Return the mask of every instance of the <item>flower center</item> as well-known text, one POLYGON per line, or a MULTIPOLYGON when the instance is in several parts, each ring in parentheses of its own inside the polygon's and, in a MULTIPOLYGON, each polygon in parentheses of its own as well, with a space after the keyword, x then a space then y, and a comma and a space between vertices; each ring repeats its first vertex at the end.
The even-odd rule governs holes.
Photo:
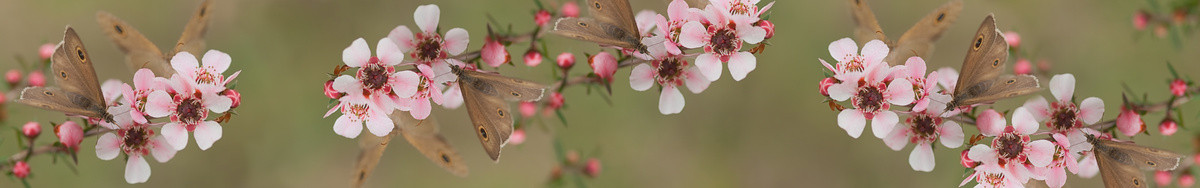
POLYGON ((731 23, 729 27, 719 29, 715 31, 710 39, 710 44, 712 45, 713 51, 717 53, 726 55, 731 54, 735 52, 740 49, 742 43, 741 42, 734 31, 729 28, 733 28, 731 23))
POLYGON ((176 113, 180 121, 184 122, 186 124, 193 124, 198 122, 203 119, 204 113, 203 115, 204 110, 201 101, 195 98, 186 98, 179 103, 176 108, 176 113))
POLYGON ((734 14, 747 15, 748 15, 753 12, 755 7, 744 2, 734 2, 730 7, 730 13, 734 14))
POLYGON ((851 59, 848 61, 843 63, 839 63, 838 66, 841 70, 848 72, 861 72, 865 70, 865 64, 864 66, 865 58, 861 56, 859 56, 849 55, 847 59, 851 59))
POLYGON ((359 78, 363 83, 365 89, 378 91, 379 90, 386 89, 387 84, 390 77, 391 68, 383 66, 377 64, 378 60, 377 58, 373 57, 366 67, 360 69, 359 78))
POLYGON ((1021 136, 1011 133, 1006 133, 997 138, 996 147, 995 148, 1000 157, 1006 159, 1013 159, 1018 157, 1022 152, 1024 148, 1024 142, 1021 136))
MULTIPOLYGON (((854 99, 853 103, 856 108, 868 114, 872 114, 888 107, 884 100, 883 92, 877 87, 867 85, 869 86, 860 87, 855 98, 854 99)), ((869 119, 873 117, 867 117, 869 119)))
POLYGON ((443 58, 442 50, 443 40, 439 35, 435 34, 428 35, 424 34, 418 34, 417 38, 419 42, 416 44, 416 48, 412 55, 419 61, 423 61, 427 62, 432 61, 443 58))
POLYGON ((1074 104, 1070 104, 1062 105, 1056 103, 1052 106, 1056 109, 1051 116, 1052 120, 1047 122, 1047 126, 1055 130, 1067 130, 1075 127, 1080 123, 1077 118, 1078 118, 1078 108, 1074 104))
POLYGON ((222 76, 218 74, 213 74, 213 71, 209 71, 202 69, 197 72, 196 82, 199 84, 216 84, 220 81, 222 76))
POLYGON ((141 126, 135 125, 128 129, 122 130, 124 131, 119 130, 119 132, 123 138, 123 142, 122 149, 126 154, 133 153, 139 153, 143 155, 148 154, 148 149, 147 147, 149 143, 150 137, 154 135, 154 130, 149 129, 145 126, 141 126))
POLYGON ((912 130, 917 136, 925 138, 933 138, 937 136, 937 123, 941 119, 936 119, 932 117, 925 115, 912 116, 909 120, 912 125, 912 130))
POLYGON ((997 173, 985 172, 980 179, 984 181, 981 182, 983 182, 990 185, 1001 185, 1003 182, 1004 176, 1005 175, 1001 173, 997 173))
POLYGON ((656 77, 657 77, 659 83, 662 84, 672 83, 681 80, 682 75, 684 67, 688 64, 688 62, 679 58, 675 57, 668 57, 664 60, 656 62, 658 68, 656 77))
POLYGON ((366 116, 367 118, 367 113, 369 110, 369 106, 366 104, 348 104, 348 106, 344 108, 344 109, 343 113, 351 115, 356 118, 362 120, 360 119, 365 119, 366 116))

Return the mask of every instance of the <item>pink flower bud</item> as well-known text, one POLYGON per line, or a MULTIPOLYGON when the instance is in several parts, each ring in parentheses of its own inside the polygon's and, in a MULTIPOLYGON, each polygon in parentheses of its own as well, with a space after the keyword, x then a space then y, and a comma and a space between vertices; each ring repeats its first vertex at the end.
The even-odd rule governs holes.
POLYGON ((1195 164, 1200 164, 1200 153, 1195 153, 1197 154, 1193 154, 1193 161, 1198 163, 1192 163, 1195 164))
POLYGON ((6 80, 10 85, 14 85, 21 81, 22 77, 20 70, 12 69, 8 71, 7 71, 5 75, 6 80))
POLYGON ((565 156, 567 163, 572 164, 574 164, 578 162, 580 158, 580 157, 577 151, 571 150, 567 152, 565 156))
POLYGON ((819 82, 819 89, 820 93, 824 96, 828 96, 828 88, 837 83, 839 81, 832 77, 828 77, 826 78, 825 78, 819 82))
POLYGON ((558 66, 564 70, 569 70, 574 65, 575 61, 575 57, 572 53, 564 52, 557 56, 556 61, 558 66))
POLYGON ((551 15, 548 11, 544 10, 539 10, 534 16, 534 22, 539 26, 546 26, 551 19, 551 15))
POLYGON ((509 144, 515 145, 519 145, 525 141, 526 137, 526 135, 524 129, 516 129, 510 136, 509 141, 508 139, 509 144))
POLYGON ((56 45, 55 44, 47 43, 48 44, 44 44, 39 47, 39 55, 42 60, 46 60, 50 58, 52 56, 56 49, 55 50, 56 45))
POLYGON ((561 109, 565 102, 564 96, 561 93, 555 92, 550 94, 550 100, 548 104, 548 109, 561 109))
POLYGON ((1168 136, 1172 135, 1178 131, 1178 124, 1174 121, 1170 119, 1165 119, 1165 120, 1161 122, 1159 127, 1161 135, 1168 136))
POLYGON ((40 87, 45 85, 45 79, 44 74, 40 71, 34 71, 28 74, 28 81, 30 86, 36 86, 40 87))
POLYGON ((21 179, 27 178, 30 173, 30 168, 28 164, 24 161, 17 161, 14 165, 12 169, 12 174, 18 178, 21 179))
POLYGON ((1169 31, 1166 25, 1158 24, 1157 23, 1154 32, 1155 36, 1161 39, 1166 37, 1169 31))
POLYGON ((762 20, 757 23, 757 26, 763 28, 766 32, 766 34, 764 39, 769 39, 773 37, 775 30, 774 24, 771 22, 767 20, 762 20))
POLYGON ((1169 87, 1172 94, 1178 97, 1181 97, 1186 94, 1187 86, 1188 86, 1186 82, 1181 79, 1175 79, 1175 80, 1171 82, 1169 87))
POLYGON ((563 5, 561 9, 562 16, 565 17, 578 17, 580 12, 579 7, 574 1, 568 1, 563 4, 563 5))
POLYGON ((1048 72, 1050 71, 1052 67, 1051 63, 1048 60, 1042 59, 1040 60, 1039 60, 1037 64, 1038 70, 1040 70, 1042 72, 1048 72))
POLYGON ((1033 65, 1032 64, 1029 60, 1022 58, 1017 60, 1015 66, 1014 64, 1013 70, 1014 74, 1021 75, 1027 75, 1032 73, 1032 69, 1033 65))
POLYGON ((232 104, 231 104, 230 108, 236 108, 241 105, 240 104, 240 93, 232 89, 226 89, 222 94, 232 100, 232 104))
POLYGON ((531 117, 537 112, 537 104, 533 102, 521 102, 519 108, 521 115, 526 118, 531 117))
POLYGON ((503 64, 508 62, 511 58, 504 45, 499 41, 490 39, 492 37, 487 37, 484 44, 483 48, 481 52, 481 60, 489 66, 493 67, 497 67, 503 64))
POLYGON ((1143 11, 1137 11, 1133 16, 1133 26, 1138 30, 1142 30, 1146 29, 1147 26, 1149 21, 1149 16, 1150 16, 1147 12, 1143 11))
POLYGON ((1006 41, 1012 49, 1013 48, 1017 48, 1020 46, 1021 40, 1020 36, 1017 32, 1011 31, 1007 32, 1004 32, 1004 36, 1006 41))
POLYGON ((1154 177, 1155 181, 1159 187, 1163 187, 1171 184, 1172 179, 1172 175, 1170 171, 1156 171, 1154 177))
POLYGON ((599 160, 594 158, 590 158, 585 165, 583 170, 584 174, 591 178, 594 178, 598 176, 601 171, 601 165, 599 160))
POLYGON ((80 144, 83 138, 83 131, 81 127, 76 123, 72 121, 67 121, 62 124, 58 125, 55 130, 55 133, 58 138, 60 143, 69 148, 76 150, 78 150, 80 144))
POLYGON ((975 167, 979 164, 968 157, 969 149, 962 151, 960 157, 960 164, 964 166, 966 168, 973 168, 975 167))
POLYGON ((616 58, 612 55, 606 52, 601 52, 589 58, 589 64, 592 68, 594 73, 602 79, 611 80, 615 72, 618 67, 616 58))
POLYGON ((1183 173, 1179 178, 1179 182, 1178 182, 1180 187, 1190 187, 1194 185, 1195 183, 1195 178, 1192 174, 1188 173, 1183 173))
POLYGON ((1132 136, 1142 132, 1144 127, 1144 123, 1141 118, 1140 114, 1123 106, 1122 105, 1120 113, 1117 118, 1116 125, 1118 130, 1123 134, 1127 136, 1132 136))
POLYGON ((539 65, 542 62, 543 58, 541 53, 536 50, 532 49, 530 49, 530 50, 526 52, 524 56, 524 60, 526 65, 532 67, 539 65))
POLYGON ((1188 12, 1186 10, 1182 9, 1178 9, 1174 11, 1173 12, 1172 21, 1177 24, 1181 24, 1185 22, 1187 19, 1188 12))
POLYGON ((34 122, 30 121, 32 122, 27 122, 22 128, 22 133, 27 137, 32 139, 37 137, 40 133, 41 129, 39 124, 36 122, 34 122))
POLYGON ((324 90, 324 94, 328 97, 332 99, 337 99, 341 98, 343 94, 337 91, 333 88, 333 86, 334 80, 330 80, 325 83, 324 90))
MULTIPOLYGON (((7 98, 6 97, 5 92, 0 92, 0 104, 3 104, 7 102, 7 98)), ((2 115, 0 115, 0 117, 2 117, 2 115)), ((1 119, 3 118, 0 118, 1 119)))

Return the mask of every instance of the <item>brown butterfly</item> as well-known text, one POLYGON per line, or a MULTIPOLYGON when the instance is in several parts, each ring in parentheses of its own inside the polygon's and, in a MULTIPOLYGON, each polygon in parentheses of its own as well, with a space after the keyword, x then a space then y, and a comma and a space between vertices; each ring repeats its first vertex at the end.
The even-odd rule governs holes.
POLYGON ((1182 155, 1160 149, 1148 147, 1126 142, 1119 142, 1095 138, 1093 135, 1087 134, 1088 142, 1093 145, 1093 151, 1096 158, 1105 187, 1112 188, 1148 187, 1144 172, 1150 170, 1160 171, 1173 170, 1179 166, 1182 155))
POLYGON ((916 23, 900 37, 898 41, 889 41, 879 25, 875 16, 865 0, 850 0, 854 19, 857 25, 856 32, 856 41, 867 41, 878 39, 883 41, 888 44, 891 52, 883 61, 890 63, 901 63, 910 57, 915 56, 926 58, 935 49, 933 45, 957 18, 963 6, 962 0, 951 0, 927 15, 916 23))
POLYGON ((65 32, 63 41, 58 44, 52 56, 51 66, 56 86, 52 87, 28 87, 22 90, 18 103, 50 110, 60 111, 65 113, 103 119, 108 122, 112 122, 112 116, 107 110, 107 105, 102 92, 91 60, 81 40, 72 27, 68 26, 65 32))
POLYGON ((175 54, 182 52, 188 52, 197 56, 202 55, 205 45, 204 37, 207 31, 211 1, 203 1, 190 19, 174 49, 170 53, 164 54, 159 48, 136 29, 124 21, 109 13, 101 11, 97 13, 97 21, 109 36, 126 55, 126 64, 134 70, 148 68, 157 75, 172 75, 174 71, 169 63, 169 59, 175 54))
POLYGON ((613 46, 646 52, 646 46, 641 43, 641 35, 636 24, 633 13, 627 0, 587 0, 588 11, 592 18, 561 18, 556 21, 553 33, 570 37, 580 40, 598 43, 603 46, 613 46))
POLYGON ((970 45, 955 88, 952 101, 948 102, 946 110, 968 105, 993 102, 1001 99, 1034 93, 1040 90, 1038 78, 1028 75, 1001 75, 1007 63, 1009 45, 1002 34, 996 27, 994 16, 989 14, 982 23, 970 45))
POLYGON ((406 112, 392 115, 390 116, 400 130, 400 132, 409 143, 427 158, 434 162, 453 174, 462 177, 467 176, 468 170, 465 164, 461 163, 461 157, 457 152, 442 135, 439 130, 439 125, 431 118, 427 118, 423 120, 418 120, 414 118, 406 112))
POLYGON ((500 75, 480 72, 472 70, 467 70, 457 66, 452 66, 452 72, 457 75, 465 105, 478 136, 485 150, 494 161, 498 161, 501 149, 507 142, 513 131, 514 120, 508 102, 513 101, 536 101, 541 99, 547 87, 543 85, 529 81, 506 77, 500 75))

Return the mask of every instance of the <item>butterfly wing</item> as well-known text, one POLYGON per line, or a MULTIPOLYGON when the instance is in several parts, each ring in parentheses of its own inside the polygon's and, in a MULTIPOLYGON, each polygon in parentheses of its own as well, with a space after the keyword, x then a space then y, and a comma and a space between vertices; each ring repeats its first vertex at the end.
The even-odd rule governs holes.
POLYGON ((878 40, 887 41, 886 36, 879 25, 876 17, 865 0, 849 0, 850 5, 851 3, 852 16, 856 24, 855 35, 856 41, 863 42, 878 39, 878 40))
POLYGON ((964 93, 960 94, 956 93, 956 97, 955 101, 957 105, 967 105, 992 102, 998 100, 1028 94, 1034 93, 1040 90, 1039 82, 1036 77, 1028 75, 1005 75, 998 78, 978 83, 974 85, 966 86, 962 86, 967 88, 964 93))
POLYGON ((907 31, 902 35, 896 43, 896 46, 884 61, 895 64, 901 64, 910 57, 915 56, 926 58, 934 50, 934 44, 942 35, 957 19, 963 7, 963 0, 951 0, 927 15, 915 24, 907 31))
POLYGON ((473 90, 482 94, 502 98, 508 101, 536 101, 541 99, 546 89, 544 85, 526 80, 511 78, 499 75, 474 71, 464 71, 465 74, 468 74, 466 83, 478 83, 471 86, 473 90), (477 84, 479 83, 487 83, 485 84, 477 84))
POLYGON ((1110 150, 1111 158, 1119 162, 1136 167, 1141 170, 1153 170, 1160 171, 1176 169, 1180 164, 1180 159, 1184 156, 1166 150, 1138 145, 1133 143, 1125 142, 1119 142, 1103 140, 1104 149, 1110 150))
POLYGON ((101 26, 107 35, 116 43, 120 50, 126 54, 126 62, 128 66, 134 70, 144 68, 148 68, 157 75, 170 75, 173 71, 164 55, 156 45, 155 45, 136 29, 124 21, 109 13, 101 11, 97 13, 97 21, 101 26))
POLYGON ((1101 152, 1097 149, 1096 156, 1097 163, 1100 169, 1101 176, 1106 188, 1144 188, 1148 187, 1144 173, 1133 166, 1125 165, 1120 164, 1109 156, 1106 156, 1110 153, 1101 152))
POLYGON ((198 56, 204 53, 206 44, 204 38, 207 30, 210 10, 211 10, 211 1, 203 1, 201 4, 193 14, 193 16, 185 27, 180 39, 176 44, 175 49, 169 54, 174 54, 185 51, 198 56))
POLYGON ((102 92, 89 55, 80 38, 72 28, 68 27, 62 43, 58 47, 52 56, 53 60, 51 65, 57 86, 65 91, 78 94, 92 101, 98 106, 105 106, 102 92))
POLYGON ((513 131, 513 120, 511 116, 509 105, 499 97, 483 94, 474 87, 468 86, 477 84, 465 82, 460 79, 460 83, 464 83, 460 88, 463 95, 464 103, 466 106, 475 131, 489 157, 494 161, 498 161, 502 147, 506 144, 509 137, 513 131))
POLYGON ((628 0, 588 0, 589 12, 592 17, 601 22, 612 24, 616 26, 627 33, 631 33, 635 35, 640 35, 636 23, 635 18, 628 0))
POLYGON ((427 158, 451 173, 458 176, 463 177, 467 176, 468 170, 464 163, 462 163, 461 157, 439 131, 439 126, 434 120, 434 118, 428 118, 424 120, 417 120, 407 113, 399 113, 391 117, 400 130, 400 132, 409 143, 427 158))
POLYGON ((91 117, 105 117, 104 107, 97 104, 103 101, 95 101, 76 93, 64 91, 62 88, 52 87, 29 87, 22 90, 21 95, 17 102, 23 104, 35 107, 63 112, 69 114, 79 115, 91 117))
MULTIPOLYGON (((989 14, 985 19, 976 33, 968 48, 968 52, 962 65, 960 76, 956 85, 961 86, 967 86, 976 84, 980 82, 993 79, 999 76, 1005 67, 1008 54, 1007 50, 1009 46, 996 26, 994 16, 989 14)), ((965 87, 960 87, 955 90, 956 93, 965 89, 965 87)))
POLYGON ((594 42, 604 46, 614 46, 629 49, 637 49, 644 48, 641 43, 636 31, 631 32, 621 29, 620 26, 605 22, 592 18, 562 18, 556 21, 555 27, 552 33, 561 35, 584 41, 594 42))

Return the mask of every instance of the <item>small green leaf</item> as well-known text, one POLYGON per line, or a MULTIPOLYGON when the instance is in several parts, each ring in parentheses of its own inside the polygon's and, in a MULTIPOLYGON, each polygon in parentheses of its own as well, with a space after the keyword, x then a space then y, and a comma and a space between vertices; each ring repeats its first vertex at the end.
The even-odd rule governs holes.
POLYGON ((563 113, 561 109, 556 109, 555 112, 556 115, 563 125, 564 127, 568 127, 568 124, 564 114, 563 113))

